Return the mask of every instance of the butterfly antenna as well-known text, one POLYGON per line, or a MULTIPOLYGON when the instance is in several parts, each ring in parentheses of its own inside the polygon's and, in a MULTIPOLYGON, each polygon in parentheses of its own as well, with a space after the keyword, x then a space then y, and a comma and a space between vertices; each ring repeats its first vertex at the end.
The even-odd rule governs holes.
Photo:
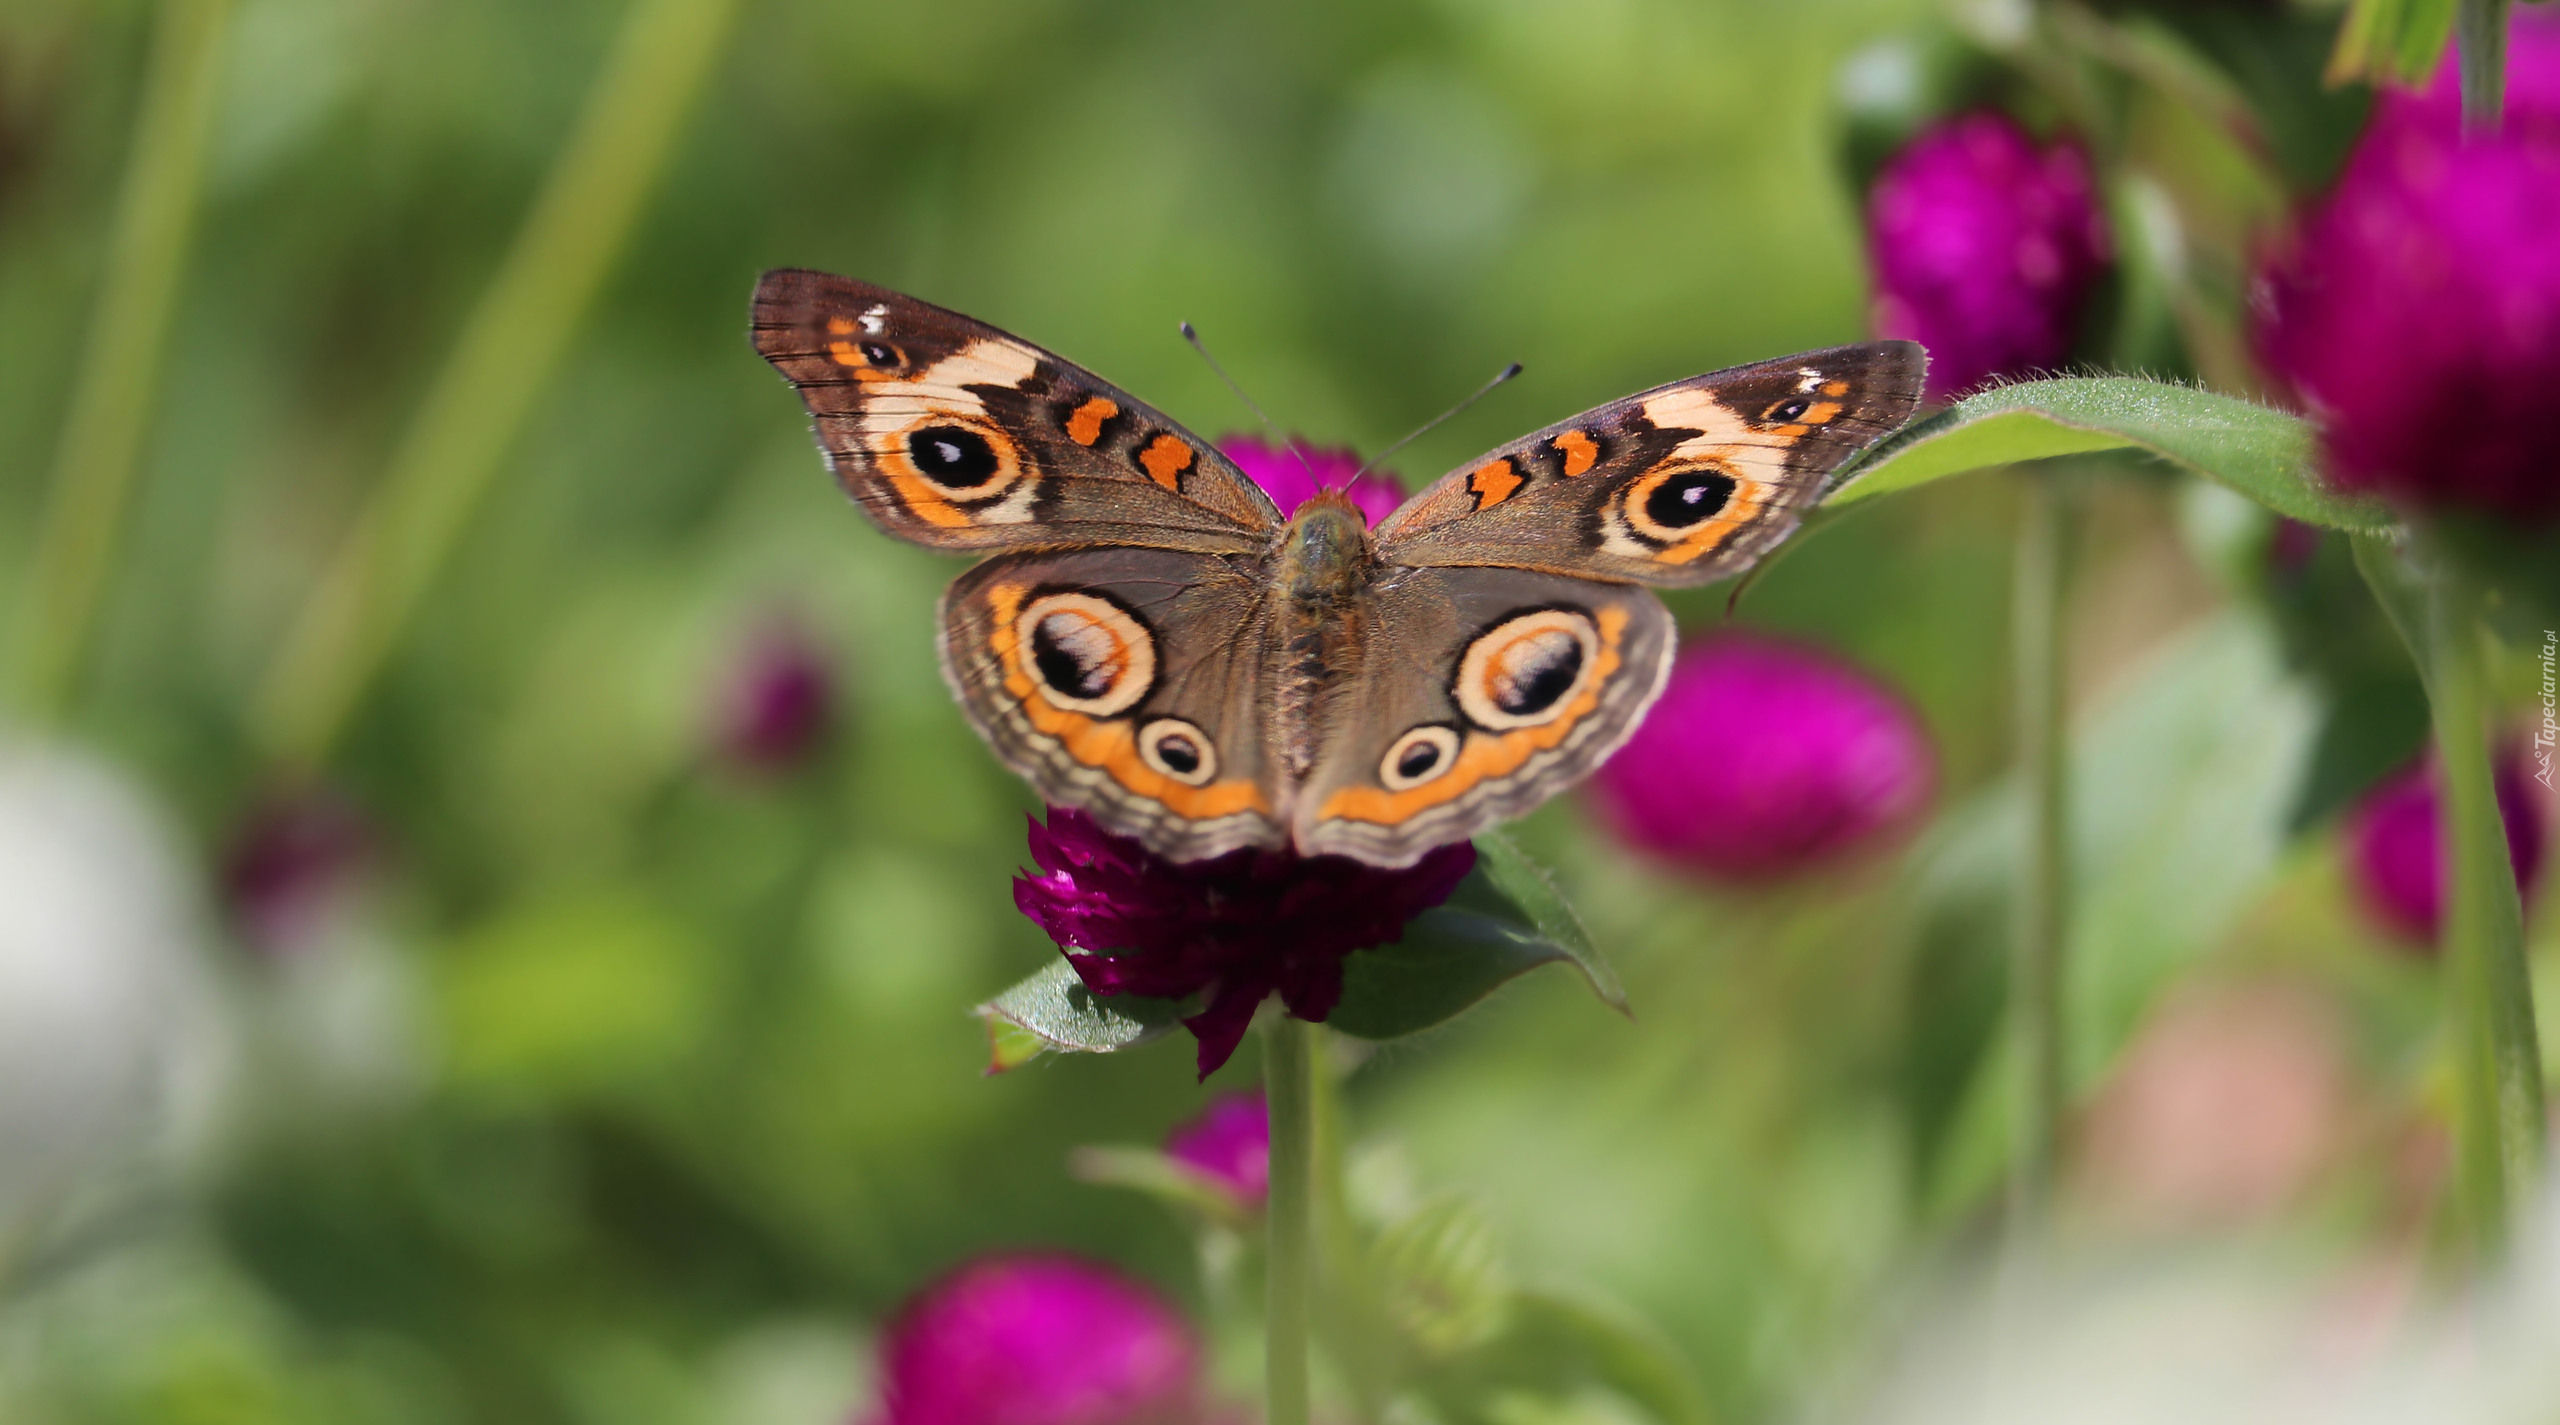
POLYGON ((1521 374, 1524 366, 1515 360, 1474 392, 1450 408, 1364 462, 1351 479, 1355 480, 1380 464, 1389 456, 1464 411, 1498 387, 1521 374))
POLYGON ((1275 445, 1289 451, 1313 479, 1312 470, 1299 443, 1285 438, 1270 416, 1243 391, 1241 387, 1208 350, 1192 323, 1185 319, 1179 325, 1180 333, 1238 400, 1256 415, 1269 432, 1275 445))

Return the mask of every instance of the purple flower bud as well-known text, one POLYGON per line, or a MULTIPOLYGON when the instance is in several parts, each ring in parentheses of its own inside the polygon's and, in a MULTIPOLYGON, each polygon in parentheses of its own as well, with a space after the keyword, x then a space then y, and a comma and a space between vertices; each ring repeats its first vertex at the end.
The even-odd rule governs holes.
MULTIPOLYGON (((2429 758, 2396 774, 2367 793, 2348 813, 2342 832, 2352 880, 2361 901, 2383 926, 2430 950, 2440 938, 2446 872, 2438 810, 2437 769, 2429 758)), ((2530 895, 2539 875, 2543 827, 2523 755, 2511 750, 2494 758, 2493 783, 2519 892, 2530 895)))
POLYGON ((1060 1254, 987 1257, 964 1266, 912 1297, 885 1331, 880 1346, 881 1405, 870 1425, 1176 1425, 1201 1419, 1201 1351, 1192 1329, 1151 1291, 1105 1267, 1060 1254))
POLYGON ((1221 440, 1218 447, 1276 502, 1285 518, 1322 489, 1342 489, 1373 528, 1405 500, 1401 481, 1390 472, 1373 470, 1361 474, 1359 457, 1351 450, 1319 448, 1298 440, 1279 447, 1250 436, 1234 435, 1221 440))
POLYGON ((753 634, 726 682, 716 717, 714 744, 722 761, 755 773, 777 774, 801 765, 818 750, 831 729, 834 715, 833 679, 819 648, 797 624, 773 619, 753 634))
POLYGON ((1267 1198, 1269 1177, 1269 1119, 1264 1095, 1259 1092, 1222 1097, 1169 1135, 1164 1148, 1168 1156, 1194 1168, 1223 1185, 1240 1200, 1257 1208, 1267 1198))
POLYGON ((1678 866, 1726 881, 1756 881, 1785 877, 1834 859, 1913 822, 1931 798, 1936 776, 1934 751, 1917 717, 1898 697, 1855 668, 1818 651, 1756 635, 1726 634, 1692 645, 1679 655, 1665 691, 1640 728, 1591 781, 1600 811, 1625 840, 1678 866))
POLYGON ((2424 94, 2385 96, 2333 191, 2303 214, 2260 273, 2252 332, 2261 359, 2323 426, 2324 467, 2343 488, 2379 493, 2413 509, 2460 508, 2539 524, 2560 517, 2560 428, 2546 409, 2547 393, 2560 389, 2560 149, 2560 24, 2519 11, 2512 31, 2509 112, 2499 133, 2463 138, 2451 70, 2424 94))
POLYGON ((225 906, 243 938, 254 949, 270 955, 288 955, 311 941, 313 933, 360 891, 378 861, 382 846, 370 822, 354 804, 328 790, 314 789, 270 798, 257 805, 238 827, 220 858, 219 875, 225 906))
POLYGON ((1946 120, 1919 135, 1885 164, 1868 198, 1868 244, 1875 275, 1874 326, 1881 336, 1917 340, 1930 352, 1927 397, 1940 401, 1996 377, 2016 377, 2056 367, 2068 358, 2083 305, 2109 260, 2109 243, 2087 162, 2078 148, 2064 141, 2039 150, 2027 132, 2001 113, 1977 112, 1946 120))
POLYGON ((1327 1019, 1342 994, 1344 958, 1355 951, 1397 941, 1408 919, 1447 900, 1475 863, 1472 843, 1438 847, 1410 868, 1387 871, 1349 858, 1246 849, 1206 861, 1178 863, 1156 856, 1133 839, 1113 835, 1080 811, 1053 807, 1045 824, 1031 822, 1028 847, 1042 874, 1015 877, 1016 907, 1046 931, 1093 993, 1175 999, 1206 993, 1206 1006, 1183 1022, 1198 1042, 1198 1070, 1203 1079, 1229 1059, 1263 999, 1277 992, 1291 1015, 1313 1023, 1327 1019))

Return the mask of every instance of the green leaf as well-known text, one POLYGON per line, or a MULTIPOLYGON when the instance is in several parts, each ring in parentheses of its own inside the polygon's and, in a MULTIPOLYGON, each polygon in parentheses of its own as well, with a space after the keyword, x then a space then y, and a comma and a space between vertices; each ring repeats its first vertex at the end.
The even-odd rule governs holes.
POLYGON ((1063 957, 974 1010, 988 1028, 991 1051, 989 1073, 1003 1072, 1047 1051, 1101 1053, 1134 1047, 1162 1035, 1181 1018, 1182 1002, 1123 995, 1106 997, 1093 994, 1063 957))
POLYGON ((1511 1298, 1508 1329, 1489 1351, 1502 1359, 1505 1377, 1523 1377, 1548 1384, 1595 1383, 1612 1390, 1666 1425, 1706 1425, 1710 1410, 1677 1345, 1652 1324, 1626 1308, 1597 1299, 1548 1291, 1519 1291, 1511 1298))
POLYGON ((2140 378, 2102 377, 2026 381, 1979 393, 1898 431, 1854 461, 1825 503, 1832 508, 1982 468, 2073 454, 2122 449, 2143 450, 2305 523, 2352 530, 2379 530, 2394 523, 2388 508, 2377 501, 2333 492, 2314 466, 2312 432, 2305 421, 2246 400, 2140 378))
POLYGON ((1223 1181, 1155 1149, 1122 1147, 1081 1147, 1069 1156, 1069 1172, 1080 1181, 1135 1190, 1166 1204, 1240 1231, 1249 1227, 1259 1214, 1223 1181))
POLYGON ((1493 886, 1511 899, 1545 938, 1565 950, 1597 996, 1624 1015, 1630 1013, 1620 980, 1590 938, 1571 906, 1549 877, 1506 832, 1495 830, 1476 837, 1479 867, 1493 886))
POLYGON ((1382 1233, 1374 1248, 1374 1262, 1389 1314, 1400 1331, 1428 1356, 1444 1357, 1487 1343, 1504 1329, 1510 1297, 1509 1280, 1493 1230, 1479 1206, 1461 1194, 1434 1198, 1382 1233))
POLYGON ((2453 31, 2459 0, 2355 0, 2341 25, 2325 77, 2332 86, 2360 79, 2376 84, 2422 84, 2433 72, 2453 31))

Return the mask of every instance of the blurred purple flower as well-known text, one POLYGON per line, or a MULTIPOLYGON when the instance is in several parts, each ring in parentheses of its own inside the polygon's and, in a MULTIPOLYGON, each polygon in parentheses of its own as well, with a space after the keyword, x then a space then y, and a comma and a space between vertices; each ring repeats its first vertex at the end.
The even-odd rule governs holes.
POLYGON ((1170 1000, 1205 993, 1205 1008, 1183 1021, 1198 1041, 1198 1068, 1203 1079, 1230 1058, 1263 998, 1276 992, 1294 1017, 1319 1023, 1330 1015, 1343 990, 1342 960, 1351 952, 1396 941, 1410 918, 1445 901, 1475 864, 1471 843, 1439 847, 1407 870, 1382 870, 1352 859, 1247 849, 1206 861, 1177 863, 1155 856, 1133 839, 1113 835, 1080 811, 1053 807, 1046 825, 1031 821, 1028 846, 1041 874, 1016 876, 1015 904, 1059 945, 1087 987, 1099 995, 1133 994, 1170 1000))
MULTIPOLYGON (((2389 929, 2422 946, 2433 947, 2440 935, 2445 876, 2438 822, 2437 768, 2428 758, 2392 776, 2366 794, 2348 813, 2343 832, 2352 880, 2363 904, 2389 929)), ((2524 755, 2512 749, 2495 757, 2492 779, 2508 842, 2510 861, 2520 892, 2530 896, 2538 876, 2544 830, 2524 755)))
POLYGON ((988 1257, 963 1266, 910 1299, 886 1329, 880 1344, 880 1406, 869 1425, 1177 1425, 1201 1418, 1201 1349, 1190 1327, 1149 1289, 1099 1265, 1060 1254, 988 1257))
POLYGON ((2560 149, 2560 23, 2519 13, 2512 30, 2508 116, 2497 135, 2462 137, 2451 69, 2423 94, 2386 94, 2334 189, 2304 213, 2262 269, 2253 312, 2253 338, 2263 362, 2323 424, 2324 465, 2343 488, 2380 493, 2413 509, 2460 508, 2536 523, 2560 517, 2560 427, 2545 409, 2549 391, 2560 390, 2560 149))
POLYGON ((757 773, 776 774, 801 765, 820 747, 832 727, 834 712, 833 679, 820 649, 801 627, 789 621, 772 620, 752 635, 723 687, 714 736, 716 752, 725 763, 757 773))
POLYGON ((1662 696, 1638 730, 1592 780, 1602 817, 1627 841, 1674 864, 1718 879, 1748 881, 1782 878, 1818 865, 1911 823, 1932 797, 1936 758, 1925 731, 1906 704, 1867 675, 1825 653, 1757 635, 1727 634, 1693 645, 1681 652, 1662 696))
POLYGON ((315 929, 359 891, 381 855, 380 839, 369 820, 352 802, 323 788, 273 796, 257 804, 237 828, 221 856, 218 874, 225 908, 246 943, 269 956, 288 954, 309 942, 315 929))
POLYGON ((1376 470, 1360 473, 1361 460, 1349 449, 1320 448, 1298 440, 1280 447, 1250 436, 1232 435, 1219 441, 1219 448, 1272 498, 1286 518, 1321 489, 1343 489, 1373 528, 1406 499, 1400 479, 1390 472, 1376 470))
POLYGON ((1216 1180, 1246 1204, 1259 1207, 1267 1197, 1269 1176, 1269 1118, 1263 1094, 1259 1092, 1224 1096, 1167 1136, 1165 1154, 1216 1180))
POLYGON ((2039 150, 2030 135, 2003 114, 1976 112, 1946 120, 1920 134, 1885 164, 1868 198, 1868 245, 1875 278, 1874 326, 1881 336, 1917 340, 1929 350, 1928 398, 1942 401, 1996 377, 2014 377, 2058 366, 2068 358, 2083 305, 2109 260, 2108 239, 2087 160, 2076 146, 2064 141, 2039 150))

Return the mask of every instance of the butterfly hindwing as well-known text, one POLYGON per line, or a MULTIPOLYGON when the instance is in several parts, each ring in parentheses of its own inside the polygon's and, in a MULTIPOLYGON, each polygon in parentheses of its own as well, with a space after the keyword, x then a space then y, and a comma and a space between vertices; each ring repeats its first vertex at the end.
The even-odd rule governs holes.
POLYGON ((1669 586, 1709 583, 1738 572, 1792 531, 1841 463, 1905 421, 1920 399, 1926 357, 1915 343, 1877 342, 1829 349, 1690 378, 1614 402, 1496 449, 1436 482, 1392 514, 1376 531, 1381 555, 1390 563, 1437 567, 1491 565, 1669 586))
POLYGON ((1241 847, 1285 844, 1281 791, 1263 738, 1267 591, 1244 565, 1196 552, 1131 547, 1001 555, 962 575, 943 598, 941 646, 944 670, 967 715, 1001 758, 1052 804, 1081 807, 1110 828, 1176 860, 1198 859, 1241 847))
POLYGON ((986 324, 870 284, 817 272, 787 269, 765 273, 754 298, 752 333, 757 350, 793 382, 812 416, 818 439, 840 484, 884 530, 918 544, 961 552, 1108 544, 1223 552, 1261 550, 1281 521, 1269 498, 1211 445, 1091 373, 986 324))
POLYGON ((1326 739, 1292 805, 1294 839, 1301 852, 1345 854, 1378 865, 1409 865, 1434 846, 1465 839, 1488 825, 1526 812, 1593 769, 1627 738, 1661 689, 1674 645, 1673 619, 1650 590, 1516 569, 1465 567, 1398 569, 1378 585, 1355 671, 1334 694, 1326 739))

